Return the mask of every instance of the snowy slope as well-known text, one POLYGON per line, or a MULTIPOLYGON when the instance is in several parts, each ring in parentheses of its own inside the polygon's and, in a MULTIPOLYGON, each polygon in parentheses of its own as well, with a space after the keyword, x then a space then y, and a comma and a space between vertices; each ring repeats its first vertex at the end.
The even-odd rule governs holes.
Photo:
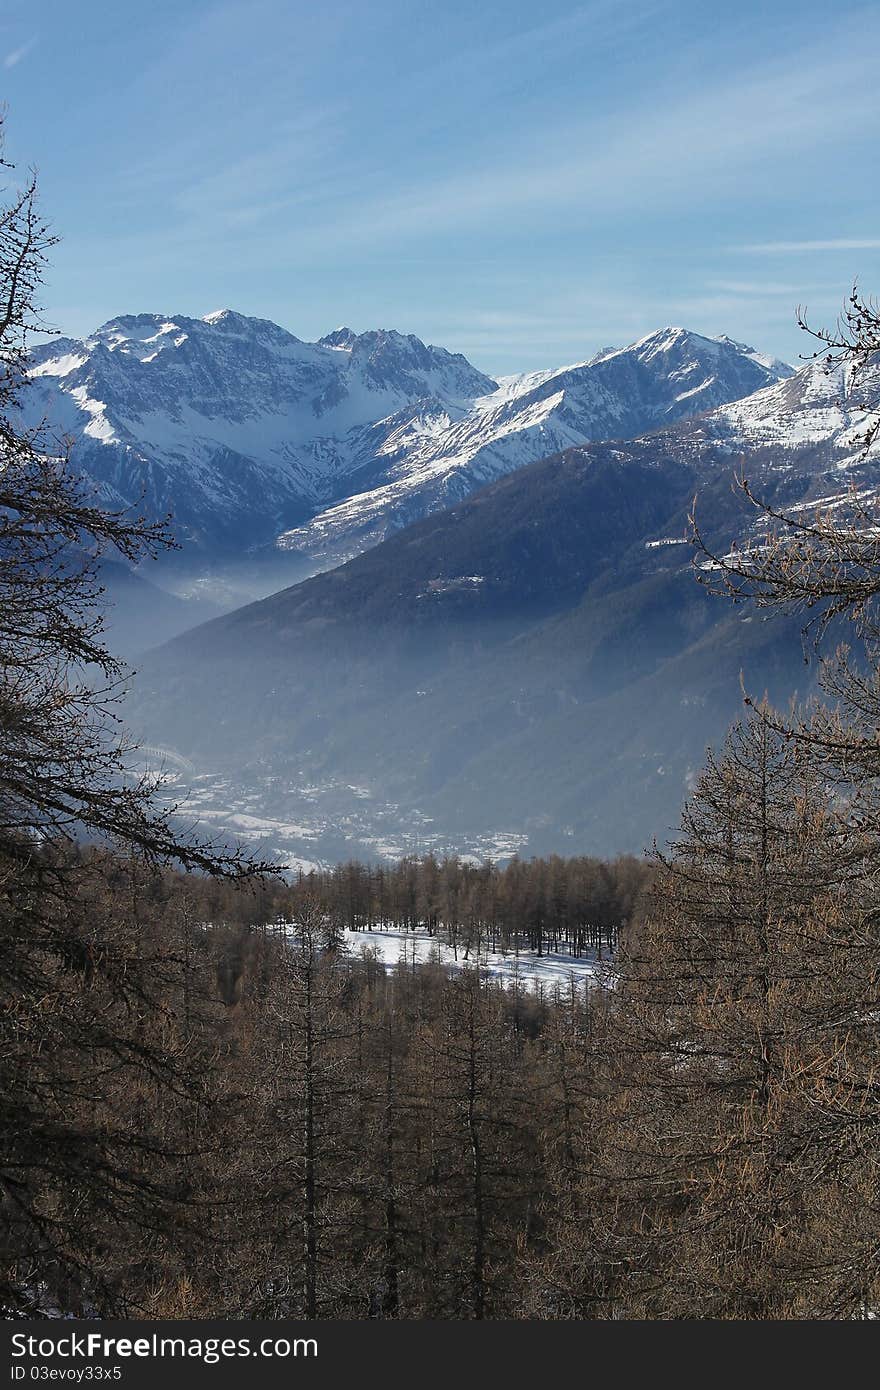
POLYGON ((655 332, 625 349, 607 350, 586 362, 561 369, 502 378, 496 390, 477 399, 459 419, 430 412, 396 423, 376 452, 387 463, 375 485, 355 493, 279 539, 279 545, 328 561, 350 557, 418 518, 462 499, 476 488, 528 463, 590 440, 611 438, 624 439, 750 394, 793 373, 791 368, 728 339, 706 339, 680 327, 655 332))
POLYGON ((829 370, 820 360, 810 363, 789 379, 756 393, 748 399, 723 406, 710 416, 712 428, 733 445, 750 449, 771 448, 778 453, 778 466, 785 466, 787 453, 821 446, 828 462, 840 469, 860 456, 864 433, 880 401, 880 367, 853 380, 849 367, 836 366, 829 370))

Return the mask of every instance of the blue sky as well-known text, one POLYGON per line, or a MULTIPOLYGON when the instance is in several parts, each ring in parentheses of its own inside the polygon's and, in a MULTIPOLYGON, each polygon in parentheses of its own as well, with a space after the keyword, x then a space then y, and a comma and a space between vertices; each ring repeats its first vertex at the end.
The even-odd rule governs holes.
POLYGON ((39 170, 43 204, 60 236, 43 299, 52 325, 79 335, 121 312, 205 313, 223 306, 274 319, 304 339, 338 327, 395 327, 466 353, 479 367, 498 373, 575 361, 668 323, 737 337, 791 359, 809 346, 793 324, 798 301, 819 321, 835 316, 852 278, 880 293, 879 97, 880 6, 795 0, 731 5, 632 0, 526 4, 518 0, 324 0, 229 0, 4 1, 0 6, 0 76, 8 113, 8 153, 39 170))

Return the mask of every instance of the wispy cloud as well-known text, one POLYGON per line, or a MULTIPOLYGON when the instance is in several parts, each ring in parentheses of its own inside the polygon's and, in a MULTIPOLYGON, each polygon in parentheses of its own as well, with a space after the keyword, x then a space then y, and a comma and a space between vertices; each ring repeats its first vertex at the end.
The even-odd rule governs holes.
POLYGON ((35 36, 23 44, 7 53, 3 60, 3 68, 7 70, 12 69, 25 59, 35 46, 37 42, 37 37, 35 36))
MULTIPOLYGON (((794 303, 813 287, 801 283, 789 282, 756 281, 725 277, 711 277, 706 280, 707 289, 729 294, 763 299, 769 297, 781 297, 794 303)), ((828 287, 822 286, 823 291, 828 287)))
POLYGON ((458 53, 401 75, 393 93, 386 93, 386 99, 395 100, 406 93, 418 101, 424 117, 426 110, 443 121, 449 119, 474 90, 484 99, 490 94, 493 102, 502 101, 517 87, 519 105, 528 92, 539 93, 542 85, 534 81, 534 73, 544 65, 563 63, 587 47, 592 55, 611 52, 619 65, 623 53, 643 25, 669 9, 670 0, 633 0, 625 7, 617 0, 590 0, 565 14, 515 31, 497 35, 493 40, 469 47, 466 43, 458 53), (456 92, 457 102, 448 101, 449 92, 456 92), (529 79, 524 82, 523 63, 529 79))
POLYGON ((876 250, 880 249, 880 238, 835 238, 837 239, 812 240, 776 241, 733 246, 729 250, 750 254, 803 253, 833 251, 876 250))
MULTIPOLYGON (((404 187, 360 199, 356 221, 306 229, 325 250, 365 236, 396 242, 509 216, 536 216, 544 223, 552 209, 589 208, 591 221, 646 206, 676 208, 695 196, 741 197, 746 188, 765 189, 769 165, 778 184, 803 150, 814 156, 857 127, 868 133, 877 119, 871 79, 873 52, 865 46, 866 33, 843 27, 833 44, 813 45, 686 90, 660 88, 612 119, 602 111, 558 129, 546 124, 510 143, 501 155, 459 171, 418 177, 404 187), (830 88, 843 94, 831 110, 822 95, 830 88)), ((872 238, 827 243, 840 249, 875 249, 880 243, 872 238)), ((809 249, 808 244, 792 243, 792 249, 809 249)), ((870 26, 880 38, 880 26, 870 26)))
POLYGON ((278 216, 323 196, 335 186, 330 166, 339 141, 337 120, 332 110, 317 108, 284 122, 274 137, 261 148, 199 177, 187 179, 172 195, 175 206, 184 219, 249 229, 269 217, 278 216))

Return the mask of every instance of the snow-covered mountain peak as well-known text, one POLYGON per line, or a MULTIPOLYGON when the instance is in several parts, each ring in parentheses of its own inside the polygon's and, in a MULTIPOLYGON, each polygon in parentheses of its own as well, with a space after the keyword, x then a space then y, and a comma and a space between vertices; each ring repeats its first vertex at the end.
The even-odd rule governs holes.
POLYGON ((645 364, 661 359, 678 360, 679 364, 690 360, 706 368, 724 362, 729 369, 736 361, 749 361, 769 374, 768 381, 792 375, 795 369, 780 359, 758 352, 748 345, 737 341, 724 334, 713 337, 702 335, 679 325, 671 325, 653 331, 626 347, 609 347, 596 354, 587 365, 594 366, 601 362, 620 357, 634 357, 645 364))
POLYGON ((752 350, 725 339, 704 336, 679 325, 668 325, 648 333, 634 343, 621 348, 606 350, 604 357, 633 355, 644 363, 661 356, 693 354, 716 360, 724 347, 719 345, 729 346, 736 356, 748 355, 752 350))
POLYGON ((320 346, 343 350, 350 350, 357 337, 353 330, 345 326, 340 326, 331 333, 326 335, 319 340, 320 346))
POLYGON ((698 335, 689 334, 687 330, 680 326, 667 326, 646 335, 629 348, 624 348, 619 351, 633 351, 644 360, 649 360, 659 353, 668 352, 681 346, 685 340, 696 338, 698 335))
POLYGON ((143 314, 116 318, 104 324, 85 340, 84 347, 89 353, 107 352, 136 358, 140 362, 152 361, 158 353, 171 346, 180 347, 189 335, 187 328, 188 321, 154 314, 143 314))
POLYGON ((319 340, 318 346, 348 356, 352 364, 359 363, 379 382, 403 374, 423 377, 429 394, 447 394, 451 388, 453 399, 470 401, 481 394, 497 389, 497 382, 479 372, 460 354, 453 354, 443 348, 426 344, 414 334, 404 334, 394 329, 368 330, 359 334, 344 325, 319 340))

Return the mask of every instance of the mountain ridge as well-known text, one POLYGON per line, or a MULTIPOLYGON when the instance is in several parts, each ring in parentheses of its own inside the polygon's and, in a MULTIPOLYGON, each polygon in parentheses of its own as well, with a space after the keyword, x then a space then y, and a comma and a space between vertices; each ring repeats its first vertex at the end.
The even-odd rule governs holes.
POLYGON ((33 349, 25 405, 32 422, 46 417, 57 430, 74 438, 73 460, 112 506, 137 505, 155 515, 170 513, 187 562, 203 568, 261 551, 295 576, 339 562, 428 511, 437 510, 527 462, 595 437, 630 435, 758 389, 790 369, 756 362, 754 350, 679 330, 664 330, 580 364, 496 380, 480 372, 462 356, 393 330, 337 330, 310 344, 271 322, 219 309, 202 319, 148 314, 118 316, 84 340, 60 339, 33 349))

